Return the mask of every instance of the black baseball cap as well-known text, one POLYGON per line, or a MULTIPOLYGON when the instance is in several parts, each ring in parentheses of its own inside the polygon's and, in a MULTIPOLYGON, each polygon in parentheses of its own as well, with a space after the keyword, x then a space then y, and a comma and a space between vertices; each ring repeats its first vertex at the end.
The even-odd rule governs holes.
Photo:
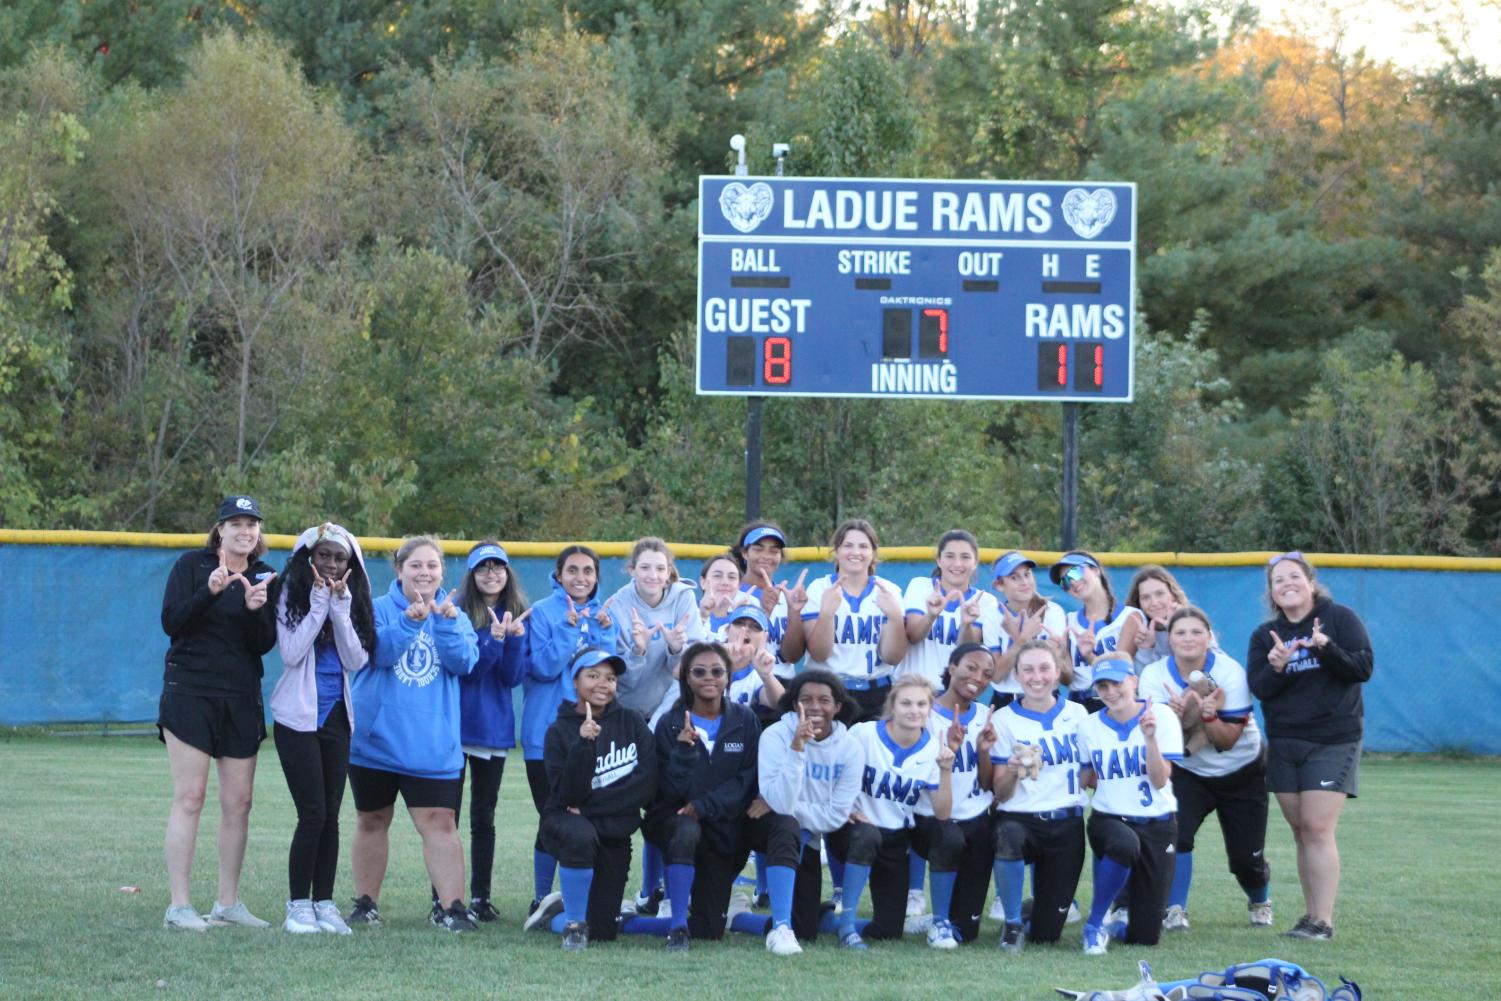
POLYGON ((249 516, 260 520, 264 520, 256 501, 251 497, 243 495, 232 495, 223 499, 218 508, 216 520, 222 522, 231 518, 241 516, 249 516))

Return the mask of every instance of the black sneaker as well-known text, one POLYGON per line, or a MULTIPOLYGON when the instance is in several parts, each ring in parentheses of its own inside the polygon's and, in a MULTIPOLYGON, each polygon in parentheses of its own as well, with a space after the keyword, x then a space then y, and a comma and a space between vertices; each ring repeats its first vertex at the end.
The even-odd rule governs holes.
POLYGON ((1330 941, 1334 936, 1333 926, 1304 915, 1289 932, 1284 933, 1284 937, 1316 941, 1330 941))
POLYGON ((658 886, 645 898, 638 896, 636 900, 636 914, 644 916, 656 916, 665 897, 664 887, 658 886))
POLYGON ((999 945, 1002 951, 1012 954, 1020 954, 1023 950, 1025 942, 1024 927, 1021 923, 1011 923, 1007 922, 1004 926, 999 945))
POLYGON ((471 901, 469 912, 473 920, 480 922, 493 922, 499 920, 500 916, 498 911, 494 908, 489 898, 483 897, 476 897, 471 901))
POLYGON ((435 898, 431 904, 429 916, 430 923, 434 925, 441 925, 447 911, 435 898))
POLYGON ((562 938, 562 950, 567 951, 582 951, 588 948, 588 927, 585 922, 575 921, 565 925, 562 938))
POLYGON ((669 932, 666 943, 666 951, 672 953, 685 952, 689 951, 689 935, 687 927, 674 927, 669 932))
POLYGON ((377 903, 367 895, 362 895, 354 899, 354 906, 347 918, 346 922, 351 925, 362 924, 377 926, 382 925, 377 903))
POLYGON ((473 932, 477 930, 477 926, 471 919, 467 908, 461 901, 455 900, 442 914, 441 918, 433 922, 438 926, 449 932, 458 933, 473 932))
POLYGON ((755 909, 768 909, 770 906, 770 901, 769 892, 764 892, 756 896, 753 905, 755 909))

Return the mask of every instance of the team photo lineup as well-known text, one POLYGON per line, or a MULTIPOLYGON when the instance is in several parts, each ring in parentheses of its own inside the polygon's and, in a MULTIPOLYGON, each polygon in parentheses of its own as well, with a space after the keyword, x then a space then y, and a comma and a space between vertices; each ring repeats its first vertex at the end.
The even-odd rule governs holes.
POLYGON ((1246 641, 1222 636, 1163 566, 1143 566, 1123 590, 1091 553, 1073 549, 1047 567, 1014 550, 983 566, 976 537, 956 528, 936 541, 933 570, 901 588, 879 575, 877 529, 859 518, 841 523, 829 543, 832 568, 791 577, 782 566, 788 539, 773 521, 750 521, 726 550, 701 562, 695 588, 663 539, 642 537, 630 549, 625 586, 602 592, 599 555, 583 544, 560 550, 547 596, 525 596, 504 547, 488 539, 468 551, 461 581, 445 581, 442 546, 426 535, 401 540, 388 593, 374 595, 360 541, 332 521, 306 528, 280 570, 266 563, 261 509, 251 496, 227 497, 202 548, 181 555, 165 583, 161 621, 169 641, 157 726, 169 760, 173 793, 164 846, 171 894, 166 928, 271 927, 239 899, 257 753, 266 736, 262 657, 276 647, 285 666, 269 697, 273 742, 298 817, 288 853, 285 932, 348 935, 381 923, 380 896, 398 794, 420 836, 437 929, 466 934, 500 918, 492 900, 528 891, 493 885, 498 795, 507 758, 519 751, 537 817, 527 931, 557 934, 570 952, 626 934, 660 938, 671 953, 736 932, 761 937, 773 955, 793 955, 818 938, 853 951, 910 934, 936 950, 986 942, 1011 955, 1050 942, 1102 956, 1112 940, 1150 947, 1166 932, 1188 930, 1195 835, 1216 813, 1231 874, 1244 893, 1250 926, 1275 923, 1265 844, 1272 795, 1295 841, 1303 914, 1283 935, 1331 940, 1340 868, 1335 830, 1346 799, 1356 796, 1363 723, 1361 686, 1373 673, 1371 642, 1358 615, 1333 599, 1301 552, 1267 562, 1265 620, 1246 641), (200 914, 189 897, 190 875, 211 762, 219 784, 218 885, 212 908, 200 914), (352 888, 335 887, 345 783, 353 797, 352 888), (1079 605, 1073 612, 1038 594, 1041 573, 1079 605), (1087 859, 1093 893, 1078 892, 1087 859))

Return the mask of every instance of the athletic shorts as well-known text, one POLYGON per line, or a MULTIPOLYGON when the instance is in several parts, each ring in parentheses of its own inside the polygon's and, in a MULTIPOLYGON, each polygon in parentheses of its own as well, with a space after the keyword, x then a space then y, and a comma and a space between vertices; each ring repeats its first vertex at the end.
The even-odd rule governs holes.
POLYGON ((349 767, 349 780, 357 811, 363 812, 377 812, 393 805, 399 792, 407 808, 447 808, 457 813, 460 805, 463 785, 462 776, 451 779, 424 778, 361 766, 351 763, 349 767))
POLYGON ((262 703, 259 696, 204 696, 165 690, 160 698, 157 724, 160 740, 165 743, 165 731, 169 731, 180 741, 214 758, 251 758, 257 755, 260 744, 267 736, 262 703))
POLYGON ((1268 788, 1274 793, 1292 793, 1306 791, 1342 792, 1354 799, 1358 791, 1358 773, 1362 744, 1360 740, 1336 744, 1325 744, 1287 737, 1268 739, 1267 778, 1268 788))

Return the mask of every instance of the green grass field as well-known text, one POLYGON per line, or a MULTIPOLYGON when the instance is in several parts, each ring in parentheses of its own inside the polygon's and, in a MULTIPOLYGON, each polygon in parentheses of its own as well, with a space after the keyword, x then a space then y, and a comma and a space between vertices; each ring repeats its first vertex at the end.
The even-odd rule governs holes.
MULTIPOLYGON (((998 930, 987 924, 983 941, 951 953, 934 953, 916 940, 875 945, 866 956, 851 956, 824 942, 789 960, 768 956, 758 938, 736 935, 721 943, 695 943, 689 955, 667 957, 660 941, 628 937, 565 959, 554 936, 519 931, 530 888, 531 839, 536 819, 518 766, 503 782, 496 885, 504 922, 471 936, 450 936, 427 925, 428 887, 411 824, 394 826, 391 869, 380 904, 387 925, 345 938, 217 928, 202 936, 167 932, 160 925, 167 898, 160 846, 170 790, 165 752, 154 739, 23 736, 0 740, 0 813, 5 819, 0 891, 7 917, 0 924, 0 998, 203 997, 241 998, 498 997, 544 999, 654 997, 685 1001, 703 998, 1046 999, 1058 988, 1124 987, 1135 980, 1136 960, 1147 958, 1163 981, 1225 964, 1274 956, 1301 963, 1331 985, 1348 975, 1373 999, 1474 999, 1498 996, 1494 931, 1501 877, 1489 864, 1501 825, 1501 761, 1406 758, 1365 761, 1361 797, 1348 808, 1340 831, 1345 874, 1334 943, 1300 943, 1247 927, 1243 899, 1225 868, 1214 820, 1199 838, 1190 932, 1168 936, 1156 950, 1117 946, 1104 958, 1082 957, 1071 925, 1064 948, 1031 948, 1020 958, 1003 957, 994 946, 998 930)), ((279 924, 285 900, 285 856, 295 816, 269 740, 261 764, 242 894, 254 912, 279 924)), ((1279 931, 1301 914, 1290 835, 1274 808, 1268 847, 1279 931)), ((208 809, 200 835, 193 902, 206 911, 213 896, 215 818, 208 809)), ((347 856, 354 807, 346 795, 338 899, 351 896, 347 856)))

